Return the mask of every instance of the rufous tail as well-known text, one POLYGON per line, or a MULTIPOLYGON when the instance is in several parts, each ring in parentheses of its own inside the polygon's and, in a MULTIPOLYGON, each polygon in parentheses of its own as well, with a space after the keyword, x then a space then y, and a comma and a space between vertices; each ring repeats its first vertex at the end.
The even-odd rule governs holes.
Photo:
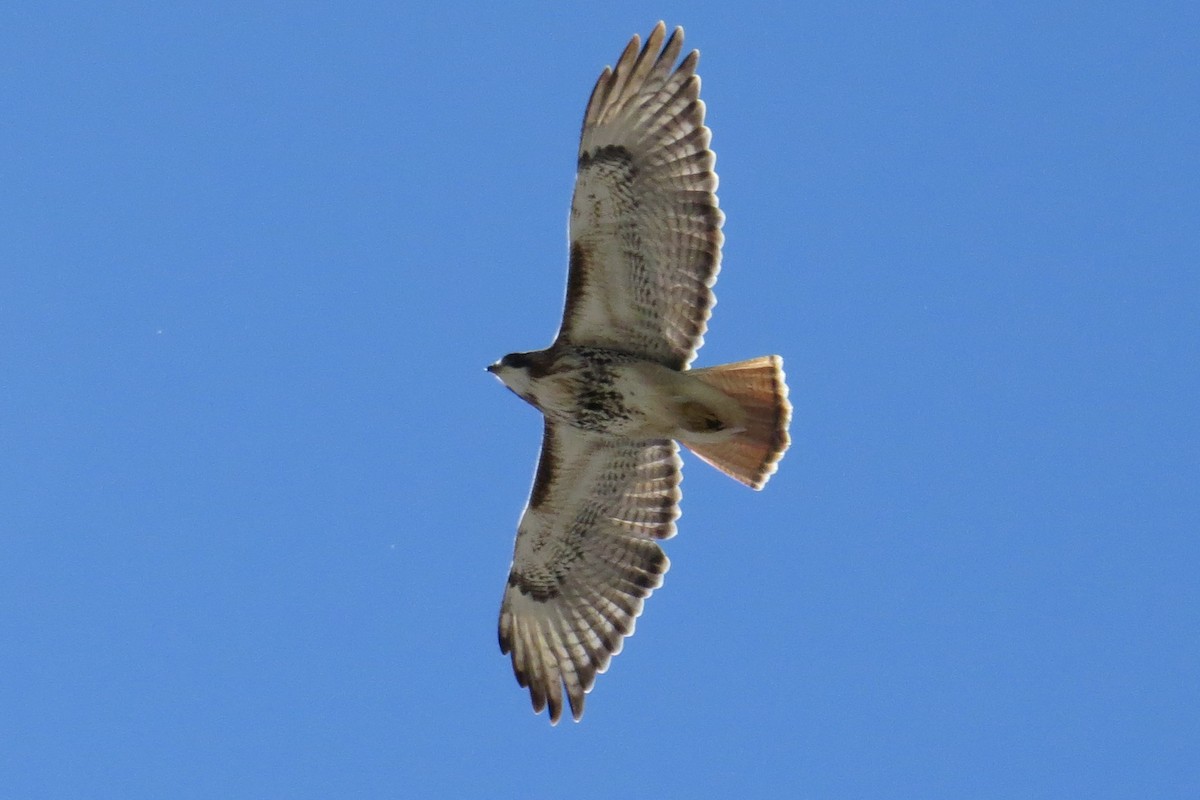
POLYGON ((712 367, 690 370, 688 374, 726 394, 740 405, 745 415, 744 429, 729 438, 715 442, 681 441, 698 457, 737 480, 757 490, 764 486, 790 443, 788 431, 791 411, 781 357, 772 355, 712 367))

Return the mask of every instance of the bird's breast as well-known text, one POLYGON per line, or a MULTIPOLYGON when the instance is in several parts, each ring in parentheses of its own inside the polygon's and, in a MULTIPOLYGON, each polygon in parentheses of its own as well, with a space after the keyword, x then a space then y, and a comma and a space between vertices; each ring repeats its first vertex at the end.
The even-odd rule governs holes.
POLYGON ((676 389, 679 373, 657 364, 621 354, 582 352, 577 358, 566 360, 561 369, 543 379, 545 385, 539 393, 537 405, 550 417, 592 432, 629 438, 664 438, 670 436, 675 427, 673 410, 678 401, 676 389))

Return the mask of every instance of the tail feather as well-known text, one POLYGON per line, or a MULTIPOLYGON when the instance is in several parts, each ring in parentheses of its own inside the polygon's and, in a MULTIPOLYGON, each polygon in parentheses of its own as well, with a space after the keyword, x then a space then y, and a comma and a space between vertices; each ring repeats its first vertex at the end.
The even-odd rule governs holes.
POLYGON ((777 356, 765 356, 745 361, 692 370, 688 373, 707 385, 717 389, 737 402, 745 415, 744 428, 728 438, 717 441, 689 441, 683 438, 682 443, 703 460, 741 482, 757 490, 764 486, 791 442, 788 432, 791 411, 781 358, 777 356))

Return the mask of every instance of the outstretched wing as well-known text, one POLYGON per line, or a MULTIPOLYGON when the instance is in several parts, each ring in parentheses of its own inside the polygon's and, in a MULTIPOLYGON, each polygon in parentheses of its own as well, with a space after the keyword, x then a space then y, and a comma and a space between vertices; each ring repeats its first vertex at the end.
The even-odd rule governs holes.
POLYGON ((687 365, 700 347, 714 300, 711 290, 719 268, 723 218, 715 193, 717 181, 696 68, 699 51, 693 51, 675 68, 683 43, 683 28, 676 28, 664 46, 665 26, 660 21, 639 52, 640 37, 634 36, 613 69, 605 68, 595 87, 585 113, 570 221, 570 264, 564 315, 558 341, 620 349, 680 370, 687 365))
POLYGON ((540 713, 548 704, 553 724, 561 717, 564 685, 574 720, 582 718, 585 695, 633 630, 645 598, 660 585, 670 562, 655 540, 673 536, 678 512, 681 463, 673 440, 637 441, 613 440, 547 421, 540 459, 529 503, 520 522, 512 565, 502 603, 498 636, 502 653, 511 654, 516 680, 530 691, 534 710, 540 713))

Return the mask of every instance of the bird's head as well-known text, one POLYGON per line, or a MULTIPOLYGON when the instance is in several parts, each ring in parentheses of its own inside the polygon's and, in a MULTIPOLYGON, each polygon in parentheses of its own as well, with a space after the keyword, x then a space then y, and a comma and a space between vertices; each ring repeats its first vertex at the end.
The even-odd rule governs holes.
POLYGON ((487 371, 499 378, 505 386, 520 396, 527 399, 531 394, 532 371, 536 362, 535 354, 523 352, 506 354, 503 358, 487 367, 487 371))

